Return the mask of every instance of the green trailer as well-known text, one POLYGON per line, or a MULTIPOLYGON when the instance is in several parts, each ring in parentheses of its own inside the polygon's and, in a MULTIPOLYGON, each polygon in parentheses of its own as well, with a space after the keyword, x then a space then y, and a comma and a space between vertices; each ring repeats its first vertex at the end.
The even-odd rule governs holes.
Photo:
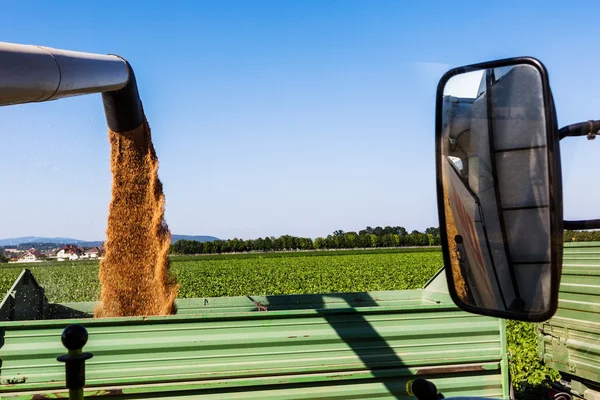
POLYGON ((560 371, 563 377, 561 389, 569 392, 575 396, 596 400, 600 399, 600 242, 579 242, 575 243, 564 243, 563 270, 561 279, 558 310, 554 317, 539 325, 539 355, 547 365, 560 371))
POLYGON ((65 352, 60 335, 68 325, 81 324, 88 330, 89 339, 83 350, 94 355, 85 365, 85 396, 114 398, 209 399, 392 399, 411 398, 410 383, 419 377, 431 380, 445 396, 481 396, 509 399, 509 383, 504 320, 469 314, 458 309, 448 296, 445 277, 441 270, 423 289, 364 293, 334 293, 317 295, 270 296, 182 299, 177 302, 178 314, 164 317, 91 318, 95 303, 58 304, 49 302, 29 271, 24 270, 0 305, 0 315, 5 322, 0 322, 0 397, 4 399, 60 398, 69 396, 65 386, 65 366, 56 359, 65 352))

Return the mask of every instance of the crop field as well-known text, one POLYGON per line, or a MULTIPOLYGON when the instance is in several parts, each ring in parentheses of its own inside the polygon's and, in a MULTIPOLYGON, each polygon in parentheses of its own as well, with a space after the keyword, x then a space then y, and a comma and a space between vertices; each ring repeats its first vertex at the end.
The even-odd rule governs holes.
MULTIPOLYGON (((177 257, 171 258, 171 269, 180 284, 179 298, 255 295, 300 294, 338 292, 393 290, 421 288, 443 264, 441 252, 437 248, 428 251, 380 252, 363 254, 339 252, 332 252, 300 256, 297 252, 292 256, 270 254, 266 256, 252 255, 177 257)), ((0 293, 5 293, 24 267, 31 270, 40 285, 44 286, 49 300, 55 302, 97 301, 99 296, 98 262, 63 262, 11 265, 0 267, 0 293)))

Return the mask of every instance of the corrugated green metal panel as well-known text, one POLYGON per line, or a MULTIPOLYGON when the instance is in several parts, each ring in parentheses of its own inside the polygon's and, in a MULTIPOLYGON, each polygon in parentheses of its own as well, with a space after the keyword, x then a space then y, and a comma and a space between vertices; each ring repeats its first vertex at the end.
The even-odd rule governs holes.
MULTIPOLYGON (((244 386, 232 387, 217 386, 228 381, 215 381, 211 383, 213 388, 204 387, 206 383, 189 381, 159 385, 129 386, 117 386, 99 390, 90 387, 85 390, 85 398, 92 397, 138 399, 158 398, 163 399, 195 399, 216 400, 237 399, 256 400, 260 399, 301 400, 321 399, 326 400, 357 399, 397 399, 414 400, 415 396, 407 394, 407 388, 421 370, 412 369, 390 370, 376 376, 368 371, 355 371, 348 373, 313 374, 310 381, 293 376, 260 379, 253 387, 244 386)), ((507 398, 501 385, 493 372, 479 372, 475 373, 463 371, 459 373, 436 372, 422 376, 435 383, 439 390, 448 396, 472 396, 496 398, 507 398)), ((28 399, 67 398, 68 392, 62 391, 12 393, 1 397, 12 399, 28 399)), ((486 369, 498 367, 492 364, 478 364, 470 367, 486 369)))
POLYGON ((571 248, 576 248, 578 249, 591 247, 594 248, 598 248, 600 243, 600 242, 564 242, 564 248, 567 252, 571 250, 571 248))
POLYGON ((112 395, 117 397, 146 398, 154 391, 159 398, 252 399, 265 398, 380 399, 407 396, 405 384, 417 374, 431 378, 446 395, 486 395, 499 398, 508 396, 506 369, 506 348, 503 335, 504 321, 460 312, 453 304, 413 300, 417 291, 370 294, 375 305, 349 307, 347 298, 334 307, 312 308, 328 303, 313 296, 294 297, 295 311, 283 305, 291 300, 273 296, 263 299, 267 305, 281 305, 282 311, 238 312, 238 305, 246 307, 241 298, 222 299, 218 309, 232 308, 234 312, 177 315, 166 317, 28 321, 0 323, 1 340, 0 396, 30 398, 33 391, 55 396, 64 392, 64 367, 55 357, 66 352, 60 342, 60 334, 67 324, 77 322, 85 325, 91 337, 84 350, 95 354, 86 364, 88 395, 112 395))
MULTIPOLYGON (((262 311, 266 310, 272 311, 316 309, 330 309, 349 308, 367 306, 420 306, 423 302, 422 295, 423 289, 416 290, 342 293, 313 295, 250 296, 180 299, 176 300, 177 313, 178 315, 262 311)), ((56 319, 79 317, 91 317, 96 303, 92 302, 82 302, 80 303, 63 303, 59 304, 49 303, 45 318, 56 319)))
POLYGON ((555 316, 550 320, 539 325, 539 352, 546 364, 564 373, 595 382, 600 382, 600 242, 583 242, 579 243, 565 243, 563 258, 563 269, 560 288, 559 301, 559 308, 555 316))
MULTIPOLYGON (((429 308, 407 313, 400 309, 372 310, 368 308, 350 313, 308 314, 301 316, 279 315, 253 320, 231 316, 220 319, 169 322, 169 318, 140 324, 108 325, 102 321, 90 320, 86 325, 91 337, 85 350, 96 355, 87 364, 87 385, 107 385, 157 383, 171 380, 228 379, 251 378, 292 374, 309 374, 370 369, 429 366, 500 361, 502 354, 498 319, 468 316, 459 311, 448 311, 429 308)), ((18 381, 26 376, 26 381, 17 385, 19 389, 61 387, 65 368, 54 358, 65 351, 59 339, 65 323, 56 323, 52 326, 29 329, 25 327, 5 330, 1 355, 2 363, 2 381, 18 381)), ((17 387, 9 386, 2 389, 13 389, 17 387)))

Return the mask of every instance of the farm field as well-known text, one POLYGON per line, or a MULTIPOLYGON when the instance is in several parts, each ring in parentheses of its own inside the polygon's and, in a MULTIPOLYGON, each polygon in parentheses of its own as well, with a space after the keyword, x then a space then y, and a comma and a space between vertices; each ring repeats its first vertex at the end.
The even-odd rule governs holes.
MULTIPOLYGON (((424 249, 420 251, 406 248, 406 251, 369 251, 290 253, 206 256, 184 256, 171 258, 171 270, 180 284, 179 298, 255 295, 299 294, 337 292, 395 290, 421 288, 443 264, 441 252, 437 249, 424 249)), ((10 265, 0 267, 0 293, 5 293, 24 267, 30 269, 40 285, 44 286, 49 300, 55 302, 97 301, 99 296, 98 262, 86 261, 82 262, 63 262, 10 265)))

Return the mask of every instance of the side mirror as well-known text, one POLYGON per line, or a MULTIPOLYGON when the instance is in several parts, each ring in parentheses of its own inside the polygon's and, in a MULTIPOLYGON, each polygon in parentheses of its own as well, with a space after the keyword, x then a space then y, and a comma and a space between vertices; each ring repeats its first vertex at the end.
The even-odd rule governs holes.
POLYGON ((457 68, 446 73, 439 82, 436 103, 436 151, 437 195, 443 253, 449 290, 454 302, 464 311, 503 318, 536 322, 547 320, 555 313, 558 305, 558 291, 562 262, 563 221, 559 142, 556 117, 546 69, 541 62, 531 58, 515 58, 457 68))

